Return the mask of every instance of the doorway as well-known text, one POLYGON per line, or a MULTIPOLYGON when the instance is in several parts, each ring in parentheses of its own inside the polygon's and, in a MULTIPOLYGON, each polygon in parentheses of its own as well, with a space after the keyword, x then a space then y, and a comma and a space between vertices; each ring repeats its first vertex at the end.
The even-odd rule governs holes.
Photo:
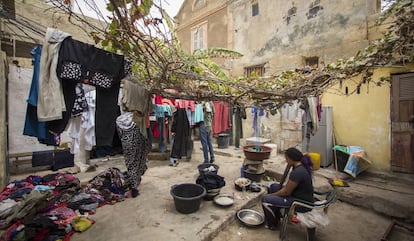
POLYGON ((391 81, 391 170, 394 171, 408 173, 414 173, 414 73, 393 75, 391 81))

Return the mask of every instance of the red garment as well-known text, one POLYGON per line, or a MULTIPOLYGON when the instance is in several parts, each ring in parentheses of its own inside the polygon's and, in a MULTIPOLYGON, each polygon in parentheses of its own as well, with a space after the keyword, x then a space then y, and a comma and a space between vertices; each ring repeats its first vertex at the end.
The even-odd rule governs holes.
POLYGON ((155 95, 155 104, 162 104, 162 100, 164 98, 160 95, 155 95))
POLYGON ((230 127, 230 125, 229 104, 227 102, 221 101, 215 101, 213 102, 214 108, 214 113, 212 125, 213 135, 216 135, 223 132, 228 130, 230 127))
POLYGON ((63 240, 61 241, 70 241, 71 236, 75 233, 75 230, 72 230, 65 235, 63 240))
POLYGON ((317 105, 317 110, 318 120, 321 121, 322 115, 322 110, 323 112, 322 107, 322 102, 320 97, 316 97, 318 98, 317 105))
POLYGON ((153 134, 153 138, 159 138, 160 136, 159 130, 158 127, 158 122, 156 121, 154 122, 153 123, 153 128, 152 130, 153 134))

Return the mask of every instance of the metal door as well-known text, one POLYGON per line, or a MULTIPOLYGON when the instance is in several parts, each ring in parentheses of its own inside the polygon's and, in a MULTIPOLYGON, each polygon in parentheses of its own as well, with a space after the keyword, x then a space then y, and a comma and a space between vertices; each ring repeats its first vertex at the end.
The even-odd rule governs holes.
POLYGON ((414 173, 414 73, 408 73, 410 74, 392 75, 391 92, 391 170, 401 172, 414 173))

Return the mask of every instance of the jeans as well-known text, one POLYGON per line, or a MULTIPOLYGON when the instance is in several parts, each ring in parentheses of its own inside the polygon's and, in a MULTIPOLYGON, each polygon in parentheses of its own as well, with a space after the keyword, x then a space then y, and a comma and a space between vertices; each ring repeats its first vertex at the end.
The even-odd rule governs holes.
POLYGON ((215 159, 214 156, 214 151, 211 139, 211 131, 208 131, 205 126, 203 122, 201 122, 200 127, 200 140, 202 145, 204 158, 204 162, 207 163, 208 163, 215 159), (210 160, 208 155, 210 152, 210 160))
MULTIPOLYGON (((177 158, 170 157, 169 164, 172 165, 177 161, 177 158)), ((171 142, 171 150, 174 148, 172 148, 174 144, 174 137, 172 137, 171 142)))
POLYGON ((294 200, 294 198, 292 197, 280 197, 270 193, 272 193, 276 192, 282 188, 282 185, 278 183, 274 183, 269 187, 268 192, 269 194, 265 195, 262 200, 262 206, 265 216, 265 222, 267 226, 271 227, 275 227, 277 226, 279 222, 281 217, 280 208, 289 208, 294 200))

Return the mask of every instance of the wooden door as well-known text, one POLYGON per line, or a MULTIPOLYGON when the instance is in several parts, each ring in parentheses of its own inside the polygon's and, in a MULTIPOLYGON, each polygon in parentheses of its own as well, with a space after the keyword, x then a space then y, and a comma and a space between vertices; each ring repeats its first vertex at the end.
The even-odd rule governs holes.
POLYGON ((392 75, 391 92, 391 170, 394 171, 410 173, 414 173, 414 73, 408 73, 410 74, 392 75))

